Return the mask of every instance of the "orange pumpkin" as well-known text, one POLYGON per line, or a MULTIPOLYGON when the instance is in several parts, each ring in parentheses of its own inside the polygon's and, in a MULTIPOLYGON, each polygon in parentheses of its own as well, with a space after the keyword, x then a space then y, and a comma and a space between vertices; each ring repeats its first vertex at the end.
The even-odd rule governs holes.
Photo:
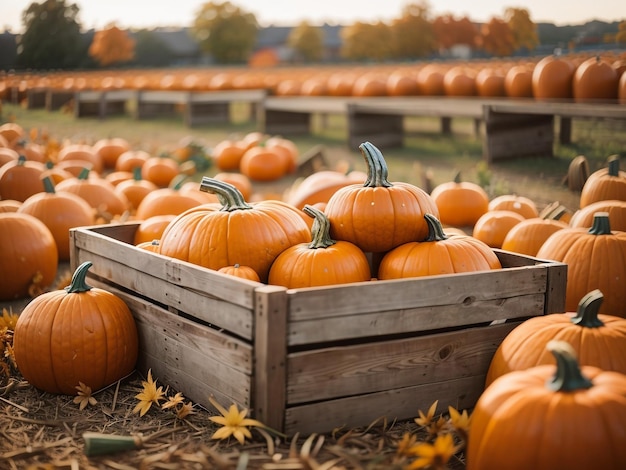
POLYGON ((452 67, 445 72, 443 81, 444 91, 447 96, 474 96, 477 94, 476 83, 476 71, 466 66, 457 65, 452 67))
POLYGON ((254 269, 248 266, 242 266, 237 264, 230 266, 226 266, 218 270, 218 272, 229 275, 237 277, 241 279, 246 279, 251 281, 260 282, 260 278, 254 269))
POLYGON ((458 172, 453 181, 444 182, 435 187, 431 192, 431 196, 438 208, 439 216, 439 220, 444 224, 460 227, 465 226, 472 226, 477 222, 480 217, 488 211, 489 203, 489 197, 486 192, 482 187, 475 183, 467 181, 462 181, 460 172, 458 172))
POLYGON ((472 235, 492 248, 501 248, 505 238, 508 233, 512 228, 527 219, 517 212, 506 210, 495 210, 493 211, 488 211, 479 218, 474 225, 472 235))
POLYGON ((605 200, 619 200, 626 201, 626 172, 620 169, 620 158, 617 154, 608 158, 608 166, 592 173, 586 181, 582 189, 580 197, 580 207, 583 208, 588 205, 595 202, 605 200))
POLYGON ((44 190, 43 183, 41 179, 42 175, 46 168, 43 163, 34 161, 27 161, 22 155, 18 159, 4 164, 0 169, 0 199, 10 199, 17 200, 22 202, 31 196, 44 190))
POLYGON ((245 151, 240 162, 240 172, 253 181, 275 181, 285 176, 289 168, 290 164, 286 157, 285 153, 268 148, 264 146, 255 146, 245 151))
POLYGON ((484 67, 476 74, 475 81, 476 90, 478 95, 484 97, 497 97, 506 96, 505 85, 504 87, 505 75, 501 70, 489 67, 484 67))
POLYGON ((135 218, 139 220, 145 220, 157 215, 178 215, 189 209, 197 206, 203 203, 197 196, 187 194, 183 194, 179 191, 184 181, 184 177, 174 178, 171 187, 161 188, 146 194, 135 210, 135 218))
POLYGON ((611 63, 596 56, 583 61, 577 68, 573 76, 573 96, 576 101, 603 100, 608 100, 612 101, 616 99, 618 95, 618 84, 619 78, 616 70, 612 67, 611 63))
POLYGON ((127 199, 129 203, 131 211, 135 211, 143 199, 150 193, 159 189, 157 185, 150 181, 142 179, 140 167, 135 167, 132 179, 119 182, 115 187, 115 192, 121 195, 127 199))
POLYGON ((0 125, 0 135, 8 142, 8 146, 12 147, 12 146, 16 144, 18 140, 24 137, 26 133, 23 127, 19 124, 12 122, 6 122, 0 125))
POLYGON ((572 98, 572 82, 576 67, 571 60, 555 55, 549 55, 538 61, 533 70, 532 79, 533 96, 538 99, 563 99, 572 98))
POLYGON ((173 214, 165 214, 163 215, 155 215, 142 220, 138 226, 134 236, 134 242, 136 246, 142 243, 149 243, 156 239, 160 239, 165 229, 176 216, 173 214))
POLYGON ((287 166, 286 173, 293 173, 297 168, 299 156, 299 150, 295 143, 291 140, 280 136, 272 136, 267 139, 264 144, 267 149, 279 153, 283 153, 283 157, 287 162, 287 166))
POLYGON ((91 262, 85 262, 76 269, 70 285, 65 289, 45 293, 37 297, 26 306, 20 315, 14 331, 14 353, 18 368, 25 379, 34 386, 49 393, 76 395, 78 386, 81 382, 96 391, 114 383, 128 375, 134 370, 138 354, 138 336, 135 321, 128 307, 123 300, 108 291, 91 287, 84 282, 91 262))
POLYGON ((95 152, 92 145, 74 143, 70 143, 62 147, 59 151, 56 158, 58 164, 65 161, 79 161, 84 162, 82 166, 89 166, 91 170, 97 173, 102 173, 104 166, 101 156, 95 152))
POLYGON ((241 160, 247 148, 247 145, 241 141, 233 139, 226 139, 219 142, 212 148, 212 158, 217 168, 221 171, 226 172, 239 170, 241 160))
POLYGON ((331 234, 332 239, 350 241, 366 252, 385 252, 404 243, 424 239, 428 233, 428 227, 423 217, 427 212, 439 217, 439 210, 434 200, 422 189, 409 183, 388 181, 388 169, 382 153, 371 142, 365 142, 358 147, 367 164, 367 180, 362 184, 354 184, 338 189, 328 200, 325 211, 331 225, 331 234))
POLYGON ((555 232, 570 227, 567 223, 563 221, 554 219, 538 217, 523 220, 516 224, 507 232, 501 245, 501 249, 531 256, 536 256, 538 251, 548 238, 555 232))
POLYGON ((600 212, 608 212, 610 223, 613 230, 622 231, 626 232, 626 201, 622 200, 602 200, 590 204, 575 212, 569 222, 570 227, 579 227, 588 228, 592 226, 595 213, 600 212))
POLYGON ((222 181, 229 183, 236 187, 242 194, 245 200, 249 200, 252 196, 253 192, 253 187, 251 182, 249 178, 241 173, 233 172, 221 172, 214 175, 213 178, 222 181))
POLYGON ((135 247, 146 250, 151 252, 158 253, 160 249, 160 241, 157 239, 155 239, 151 241, 145 241, 135 245, 137 246, 135 247))
POLYGON ((133 150, 131 149, 119 155, 116 161, 114 169, 117 171, 122 171, 133 172, 134 168, 141 168, 143 165, 151 156, 149 153, 143 150, 133 150))
POLYGON ((18 161, 19 155, 17 151, 9 147, 4 147, 0 146, 0 168, 6 163, 13 161, 18 161))
POLYGON ((165 155, 149 157, 141 167, 141 175, 144 180, 150 181, 160 188, 166 188, 172 181, 180 172, 180 164, 175 160, 165 155))
POLYGON ((99 156, 103 163, 104 168, 115 168, 116 162, 120 155, 127 151, 131 150, 131 147, 129 143, 126 139, 119 137, 111 137, 109 138, 104 138, 99 140, 94 143, 92 149, 99 156))
POLYGON ((539 212, 535 203, 532 199, 514 194, 504 194, 491 199, 488 206, 488 211, 499 210, 508 210, 519 213, 521 215, 525 218, 535 218, 539 216, 539 212))
POLYGON ((533 68, 525 65, 517 65, 512 67, 506 72, 504 80, 504 87, 506 96, 513 98, 532 98, 533 96, 532 80, 533 68))

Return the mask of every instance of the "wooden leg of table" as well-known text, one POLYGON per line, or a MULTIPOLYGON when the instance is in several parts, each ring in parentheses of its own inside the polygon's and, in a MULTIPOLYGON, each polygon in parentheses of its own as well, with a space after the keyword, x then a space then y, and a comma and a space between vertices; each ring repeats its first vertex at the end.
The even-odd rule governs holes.
POLYGON ((572 119, 568 117, 560 117, 560 125, 559 140, 561 144, 571 144, 572 119))

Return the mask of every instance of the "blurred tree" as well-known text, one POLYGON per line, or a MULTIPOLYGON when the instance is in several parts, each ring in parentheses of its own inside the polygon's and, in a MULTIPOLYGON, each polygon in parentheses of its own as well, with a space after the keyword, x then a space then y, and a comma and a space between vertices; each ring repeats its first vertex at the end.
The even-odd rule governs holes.
POLYGON ((129 35, 127 31, 120 30, 117 26, 113 25, 95 33, 93 40, 89 49, 89 55, 97 61, 102 66, 106 66, 131 61, 134 57, 135 40, 129 35))
POLYGON ((433 26, 429 19, 429 12, 430 8, 426 0, 421 2, 408 4, 403 9, 399 18, 393 20, 390 27, 392 39, 392 53, 394 57, 406 59, 417 58, 427 56, 435 50, 436 42, 433 26))
POLYGON ((539 40, 537 30, 537 25, 532 21, 528 10, 523 8, 507 8, 505 11, 505 18, 513 35, 514 41, 514 49, 524 48, 530 51, 534 50, 539 43, 539 40))
POLYGON ((173 54, 169 47, 151 30, 143 29, 136 32, 134 36, 135 42, 135 54, 133 62, 135 65, 158 67, 168 65, 173 58, 173 54))
POLYGON ((495 56, 506 56, 511 54, 515 49, 514 36, 507 22, 499 18, 493 17, 489 22, 483 24, 480 31, 479 42, 480 47, 486 52, 495 56))
POLYGON ((470 46, 472 48, 476 46, 477 37, 479 33, 477 28, 474 24, 467 16, 457 19, 452 14, 447 14, 436 17, 433 21, 433 30, 438 48, 449 49, 453 46, 461 44, 470 46))
POLYGON ((292 29, 288 37, 288 45, 293 48, 299 58, 307 62, 318 61, 323 57, 324 47, 324 34, 322 28, 309 25, 308 21, 302 21, 297 27, 292 29))
POLYGON ((250 55, 256 41, 258 26, 255 16, 227 1, 223 3, 208 2, 202 5, 193 25, 192 32, 194 36, 199 43, 202 50, 212 55, 218 63, 245 63, 250 55))
POLYGON ((18 66, 37 69, 72 68, 78 66, 85 58, 82 53, 80 25, 76 19, 80 8, 75 4, 66 4, 65 0, 47 0, 41 3, 33 2, 22 14, 22 23, 24 27, 24 33, 19 37, 17 62, 18 66))
POLYGON ((615 35, 615 41, 619 44, 625 44, 626 42, 626 21, 621 21, 618 26, 618 31, 615 35))
POLYGON ((390 44, 392 36, 390 28, 387 24, 380 22, 374 24, 368 23, 357 22, 341 29, 340 34, 342 41, 341 54, 344 58, 352 60, 373 60, 380 61, 391 58, 392 50, 390 44))

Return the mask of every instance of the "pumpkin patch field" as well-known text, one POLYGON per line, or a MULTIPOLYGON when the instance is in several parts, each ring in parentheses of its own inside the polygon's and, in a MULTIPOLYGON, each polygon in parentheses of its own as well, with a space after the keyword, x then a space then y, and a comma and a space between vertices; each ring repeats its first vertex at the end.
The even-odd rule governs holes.
POLYGON ((599 119, 573 119, 571 144, 555 143, 554 155, 485 162, 473 119, 455 119, 454 133, 442 134, 437 118, 407 117, 405 146, 389 149, 373 140, 352 148, 346 144, 347 121, 341 116, 317 116, 311 134, 294 136, 263 133, 254 118, 190 128, 175 119, 136 120, 127 116, 77 118, 63 110, 51 112, 3 102, 0 121, 0 371, 0 468, 111 469, 379 469, 552 468, 565 461, 568 468, 585 468, 580 457, 559 453, 558 435, 577 448, 590 439, 603 468, 624 468, 626 428, 626 326, 626 223, 626 129, 622 122, 599 119), (534 461, 515 446, 498 446, 500 435, 526 449, 543 448, 534 461), (550 400, 563 408, 553 415, 546 411, 550 400), (525 410, 535 413, 537 429, 530 425, 525 410), (525 414, 523 427, 513 421, 525 414))

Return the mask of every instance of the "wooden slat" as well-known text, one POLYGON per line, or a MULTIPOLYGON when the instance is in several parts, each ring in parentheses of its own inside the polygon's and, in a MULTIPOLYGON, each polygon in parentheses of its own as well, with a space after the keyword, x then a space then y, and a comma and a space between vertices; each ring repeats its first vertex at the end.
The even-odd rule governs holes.
POLYGON ((334 347, 290 354, 288 358, 287 406, 339 397, 352 396, 486 374, 495 351, 503 339, 519 322, 477 328, 467 328, 461 331, 429 335, 397 340, 372 342, 354 346, 334 347))
POLYGON ((473 407, 484 388, 485 376, 476 376, 435 383, 331 400, 300 406, 287 408, 284 431, 287 435, 319 433, 325 433, 336 428, 350 429, 356 427, 363 427, 386 416, 388 423, 396 419, 403 420, 418 417, 418 409, 425 413, 435 400, 439 400, 436 413, 446 412, 449 405, 461 410, 473 407))

